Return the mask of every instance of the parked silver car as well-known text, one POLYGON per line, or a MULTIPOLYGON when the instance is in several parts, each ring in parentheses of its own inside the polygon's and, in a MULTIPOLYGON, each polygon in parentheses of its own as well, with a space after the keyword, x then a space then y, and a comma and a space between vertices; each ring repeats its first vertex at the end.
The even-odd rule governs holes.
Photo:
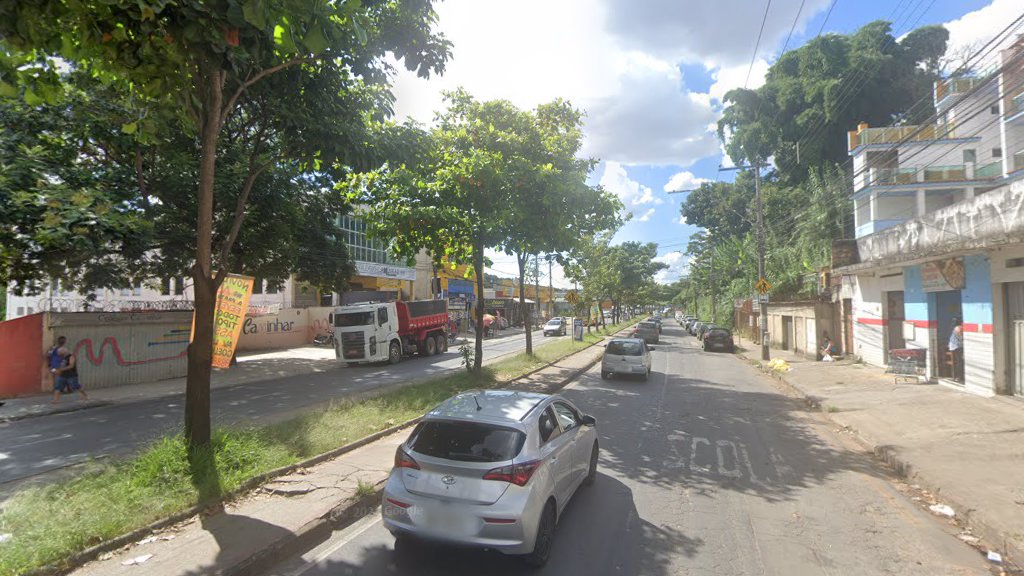
POLYGON ((579 486, 594 483, 598 456, 598 440, 595 420, 561 396, 511 391, 481 391, 458 394, 426 414, 405 443, 398 447, 393 468, 383 491, 382 516, 385 527, 396 537, 396 551, 408 544, 410 539, 444 541, 521 555, 530 566, 543 566, 550 554, 556 522, 579 486))

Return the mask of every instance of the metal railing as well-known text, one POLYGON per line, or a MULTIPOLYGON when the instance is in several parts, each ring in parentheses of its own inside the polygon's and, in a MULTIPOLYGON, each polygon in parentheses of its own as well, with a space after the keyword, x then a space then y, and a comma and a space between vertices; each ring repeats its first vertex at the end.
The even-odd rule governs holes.
POLYGON ((853 150, 860 146, 872 144, 895 143, 904 141, 913 142, 928 141, 942 139, 956 138, 955 127, 953 123, 937 125, 915 125, 874 128, 867 128, 857 131, 849 131, 849 149, 853 150))

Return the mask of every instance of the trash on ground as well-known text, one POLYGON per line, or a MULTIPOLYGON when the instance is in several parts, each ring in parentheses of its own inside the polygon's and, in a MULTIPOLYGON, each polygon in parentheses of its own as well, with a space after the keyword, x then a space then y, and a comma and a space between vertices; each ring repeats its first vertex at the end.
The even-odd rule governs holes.
POLYGON ((155 555, 151 554, 145 554, 124 561, 120 564, 127 566, 134 565, 138 565, 144 563, 150 559, 155 555))
POLYGON ((158 536, 151 536, 142 540, 137 543, 138 545, 142 545, 154 542, 158 540, 158 536))
POLYGON ((943 504, 936 504, 929 506, 929 510, 934 513, 948 518, 952 518, 955 516, 955 512, 950 506, 943 504))
POLYGON ((770 361, 767 365, 769 369, 783 372, 791 370, 791 366, 786 361, 782 359, 777 358, 770 361))
POLYGON ((992 551, 988 551, 987 555, 987 559, 992 562, 997 563, 1002 563, 1002 557, 999 553, 992 551))
POLYGON ((959 534, 958 537, 960 540, 968 544, 976 544, 980 542, 980 539, 972 535, 968 534, 959 534))

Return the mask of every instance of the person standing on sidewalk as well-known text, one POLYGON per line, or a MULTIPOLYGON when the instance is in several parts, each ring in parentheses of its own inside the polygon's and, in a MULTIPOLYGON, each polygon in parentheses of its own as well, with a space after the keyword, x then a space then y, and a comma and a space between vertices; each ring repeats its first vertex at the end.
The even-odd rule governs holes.
POLYGON ((66 345, 66 338, 63 336, 58 336, 56 340, 56 344, 47 351, 44 356, 47 360, 47 364, 51 377, 51 384, 56 390, 56 371, 61 367, 63 360, 58 351, 66 345))
POLYGON ((57 351, 62 360, 62 366, 55 370, 54 397, 53 404, 59 403, 61 393, 65 391, 69 393, 74 391, 78 391, 82 397, 83 401, 88 401, 88 397, 79 381, 78 376, 76 358, 74 354, 66 347, 62 347, 57 351))
POLYGON ((950 335, 948 343, 948 349, 952 354, 953 368, 953 377, 955 381, 963 383, 964 379, 964 363, 962 321, 958 318, 953 318, 953 328, 950 335))

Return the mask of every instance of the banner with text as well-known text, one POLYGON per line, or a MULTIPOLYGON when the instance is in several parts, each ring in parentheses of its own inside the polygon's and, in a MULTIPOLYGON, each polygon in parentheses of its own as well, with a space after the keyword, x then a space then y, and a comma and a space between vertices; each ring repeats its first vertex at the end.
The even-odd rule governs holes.
POLYGON ((213 360, 211 366, 221 368, 228 368, 237 345, 252 293, 254 278, 240 275, 228 274, 218 289, 214 325, 213 360))

